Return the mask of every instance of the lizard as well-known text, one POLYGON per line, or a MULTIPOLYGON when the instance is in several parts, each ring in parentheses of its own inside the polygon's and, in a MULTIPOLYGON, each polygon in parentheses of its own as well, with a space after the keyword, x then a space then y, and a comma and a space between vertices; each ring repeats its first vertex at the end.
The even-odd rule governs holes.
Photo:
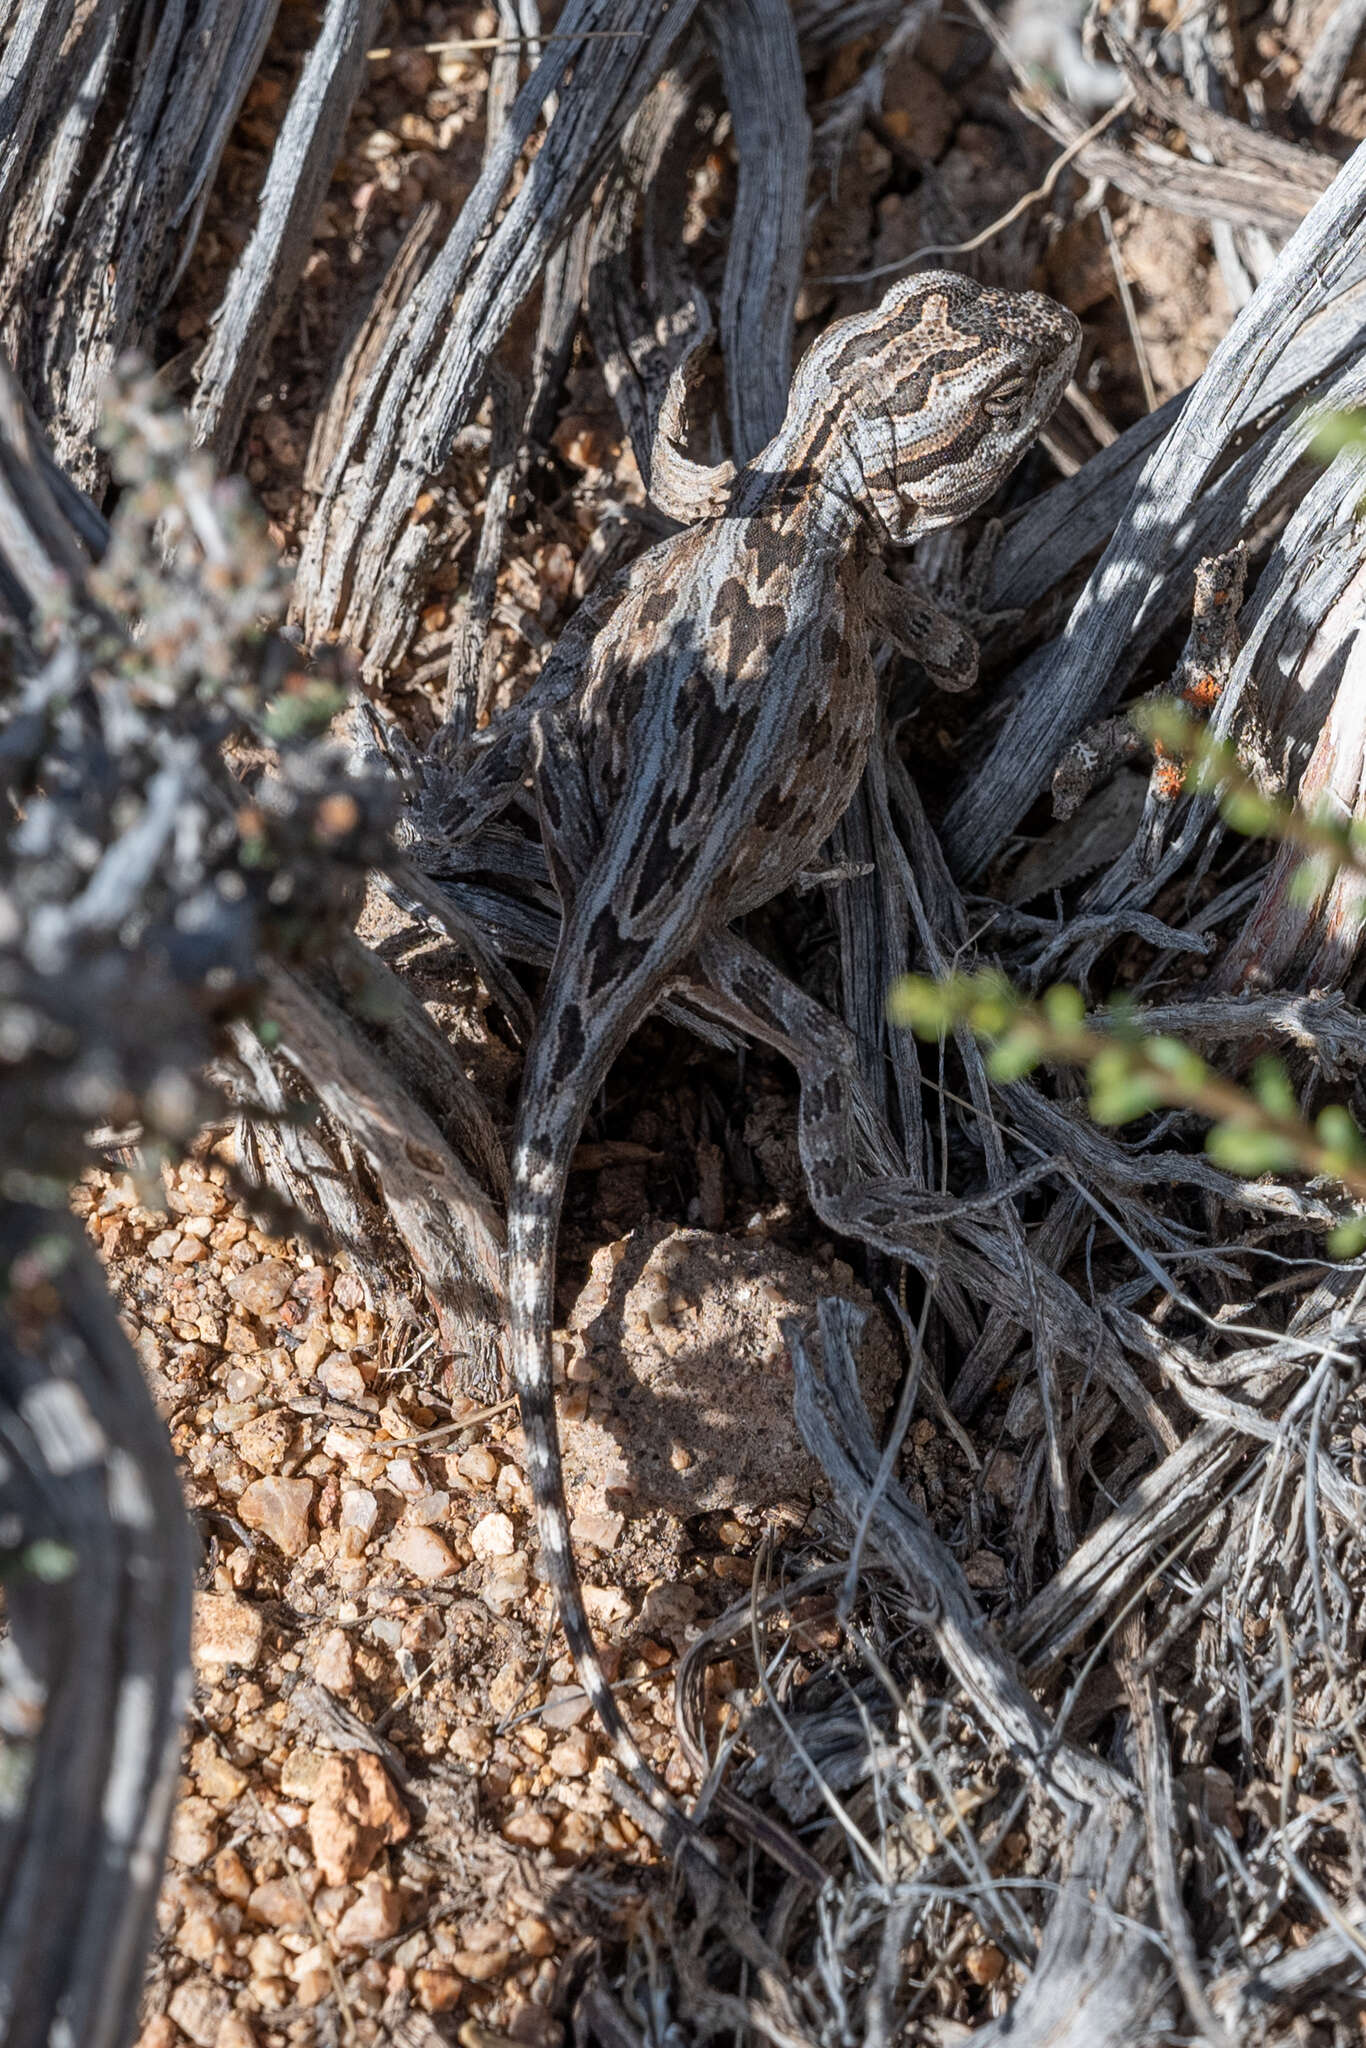
POLYGON ((638 558, 605 622, 585 646, 573 693, 565 689, 529 719, 532 780, 549 870, 562 905, 561 931, 527 1051, 513 1133, 506 1259, 509 1351, 546 1579, 582 1685, 623 1769, 676 1836, 681 1816, 625 1723, 594 1644, 571 1546, 553 1390, 551 1341, 556 1244, 569 1164, 589 1108, 627 1037, 673 991, 705 977, 706 946, 735 919, 771 899, 808 867, 855 793, 876 724, 874 645, 879 635, 916 657, 940 685, 964 688, 976 678, 977 646, 969 633, 886 572, 884 553, 971 515, 993 495, 1051 415, 1076 365, 1081 333, 1074 315, 1037 293, 1009 293, 935 270, 895 282, 875 308, 836 320, 810 346, 795 372, 782 428, 748 464, 709 467, 689 461, 677 439, 696 363, 685 358, 666 393, 649 485, 660 509, 694 522, 638 558))

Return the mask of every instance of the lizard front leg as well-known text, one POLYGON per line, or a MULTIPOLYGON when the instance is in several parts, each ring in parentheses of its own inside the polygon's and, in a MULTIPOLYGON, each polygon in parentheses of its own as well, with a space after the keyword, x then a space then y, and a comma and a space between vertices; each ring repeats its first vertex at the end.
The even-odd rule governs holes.
POLYGON ((976 681, 979 649, 972 635, 940 609, 920 585, 894 582, 881 560, 868 564, 858 586, 858 599, 873 631, 891 641, 898 650, 921 663, 937 687, 952 691, 968 690, 976 681))
POLYGON ((687 525, 722 511, 736 476, 735 463, 728 461, 706 466, 683 453, 689 402, 700 387, 710 344, 709 334, 696 343, 673 369, 658 417, 648 489, 651 501, 667 516, 687 525))

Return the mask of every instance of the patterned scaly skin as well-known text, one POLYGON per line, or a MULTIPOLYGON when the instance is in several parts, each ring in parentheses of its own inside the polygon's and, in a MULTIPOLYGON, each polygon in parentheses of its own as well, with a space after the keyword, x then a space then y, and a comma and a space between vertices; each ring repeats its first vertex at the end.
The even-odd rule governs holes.
POLYGON ((538 790, 545 842, 564 911, 561 936, 527 1058, 515 1130, 507 1260, 511 1353, 545 1568, 580 1678, 624 1766, 675 1827, 678 1814, 623 1723, 593 1644, 570 1544, 552 1386, 550 1344, 556 1238, 569 1163, 587 1112, 626 1038, 679 981, 699 940, 780 892, 815 856, 853 796, 875 726, 875 683, 869 639, 892 637, 950 686, 972 681, 977 653, 969 635, 882 575, 880 554, 971 514, 993 494, 1051 414, 1075 366, 1080 335, 1074 316, 1037 294, 1006 294, 938 271, 898 282, 875 310, 834 323, 799 364, 782 430, 738 475, 715 473, 724 508, 640 559, 590 653, 577 703, 539 726, 538 790))

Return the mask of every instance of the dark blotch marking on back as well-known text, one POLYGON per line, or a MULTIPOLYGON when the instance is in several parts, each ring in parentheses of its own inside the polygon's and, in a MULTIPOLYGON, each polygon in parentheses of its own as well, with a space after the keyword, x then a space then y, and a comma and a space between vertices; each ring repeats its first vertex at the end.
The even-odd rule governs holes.
POLYGON ((713 772, 724 768, 728 757, 733 762, 742 757, 750 742, 758 715, 758 705, 751 704, 740 710, 719 710, 714 718, 694 733, 688 778, 677 814, 680 819, 686 819, 696 806, 702 785, 713 772))
POLYGON ((649 591, 640 599, 638 607, 638 619, 641 626, 653 629, 664 623, 674 612, 677 602, 677 592, 670 588, 666 578, 649 591))
POLYGON ((586 968, 584 995, 590 1001, 598 1000, 629 975, 649 949, 648 938, 635 938, 621 931, 615 909, 609 905, 600 910, 590 929, 584 949, 586 968))
POLYGON ((661 896, 671 900, 686 884, 700 851, 695 839, 681 848, 674 839, 680 812, 686 815, 686 800, 676 792, 671 794, 650 827, 643 846, 637 848, 632 864, 636 871, 630 913, 633 918, 643 918, 661 896))
POLYGON ((786 622, 786 611, 780 604, 761 604, 750 601, 739 579, 731 578, 719 594, 724 598, 733 585, 740 594, 738 602, 728 603, 726 617, 729 628, 727 670, 730 675, 739 678, 754 674, 781 643, 786 622))
POLYGON ((558 1026, 554 1064, 557 1074, 562 1075, 573 1071, 582 1060, 587 1045, 582 1015, 577 1003, 568 1003, 562 1009, 558 1026))
POLYGON ((748 522, 743 539, 747 560, 752 572, 752 588, 761 589, 771 580, 790 573, 793 561, 793 546, 790 534, 771 517, 756 517, 748 522))

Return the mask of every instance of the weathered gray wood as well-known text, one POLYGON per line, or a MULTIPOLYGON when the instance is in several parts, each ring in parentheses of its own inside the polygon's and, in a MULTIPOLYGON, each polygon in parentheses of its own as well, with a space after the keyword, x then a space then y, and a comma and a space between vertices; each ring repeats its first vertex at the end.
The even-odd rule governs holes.
POLYGON ((57 1211, 0 1203, 0 1435, 4 1448, 0 1506, 6 1521, 8 1631, 0 1687, 9 1791, 0 1813, 0 2004, 6 2048, 48 2048, 58 2040, 121 2048, 135 2029, 167 1827, 178 1780, 182 1717, 188 1700, 190 1608, 194 1553, 174 1458, 92 1253, 78 1227, 57 1211))
MULTIPOLYGON (((1189 390, 1172 397, 1153 413, 1144 416, 1072 474, 1041 494, 1009 522, 990 564, 988 608, 1002 610, 1035 604, 1064 582, 1083 562, 1100 552, 1119 520, 1145 461, 1173 426, 1190 396, 1189 390)), ((1357 360, 1366 308, 1366 277, 1351 281, 1326 307, 1296 328, 1266 370, 1260 410, 1270 422, 1357 360)))
POLYGON ((882 1464, 859 1388, 854 1352, 862 1319, 846 1302, 826 1298, 819 1304, 822 1377, 817 1377, 803 1329, 793 1320, 783 1326, 793 1361, 797 1423, 810 1451, 821 1463, 847 1518, 854 1524, 866 1514, 879 1551, 899 1577, 918 1615, 959 1686, 1010 1752, 1035 1772, 1065 1810, 1116 1807, 1121 1814, 1136 1806, 1135 1788, 1120 1772, 1083 1751, 1052 1727, 987 1629, 959 1565, 894 1478, 874 1488, 882 1464))
POLYGON ((699 121, 716 119, 703 97, 708 64, 695 29, 673 64, 630 122, 595 210, 589 245, 586 314, 595 354, 632 446, 642 477, 649 480, 657 424, 672 371, 679 359, 710 332, 712 316, 680 249, 691 159, 699 121), (644 248, 646 278, 638 283, 632 258, 637 229, 644 248))
POLYGON ((7 225, 35 129, 44 110, 45 85, 55 66, 58 52, 74 14, 74 0, 51 5, 51 0, 11 0, 0 23, 0 232, 7 225))
POLYGON ((383 0, 328 0, 318 37, 306 61, 272 152, 253 232, 234 268, 212 324, 210 343, 199 362, 192 412, 197 438, 208 445, 221 464, 233 453, 261 361, 307 260, 315 216, 338 153, 350 110, 366 76, 366 49, 372 44, 383 9, 383 0))
POLYGON ((488 362, 508 324, 597 178, 610 150, 690 21, 696 0, 663 9, 659 0, 572 0, 548 49, 512 108, 506 128, 440 253, 387 339, 337 452, 304 549, 295 601, 308 638, 339 631, 376 660, 381 613, 392 639, 414 610, 411 600, 425 559, 424 529, 408 524, 417 493, 444 465, 455 433, 479 403, 488 362), (552 91, 558 94, 556 109, 534 163, 472 270, 475 248, 490 226, 513 166, 552 91), (593 45, 592 61, 574 64, 575 34, 624 31, 593 45))
POLYGON ((1292 102, 1310 125, 1316 126, 1327 119, 1357 43, 1366 27, 1366 0, 1338 0, 1338 4, 1326 20, 1305 60, 1296 83, 1292 102))
POLYGON ((1168 2037, 1173 2021, 1166 1976, 1152 1931, 1133 1915, 1132 1888, 1140 1866, 1141 1823, 1127 1819, 1118 1827, 1099 1813, 1082 1824, 1071 1853, 1067 1875, 1048 1915, 1037 1963, 1006 2016, 973 2032, 983 2048, 1098 2048, 1146 2048, 1168 2037))
POLYGON ((797 34, 788 0, 701 0, 699 20, 718 60, 739 154, 739 178, 719 314, 719 331, 725 359, 733 457, 747 462, 778 430, 786 410, 791 364, 792 313, 801 276, 810 134, 797 34))
POLYGON ((501 1321, 501 1220, 488 1197, 431 1120, 367 1050, 343 1014, 316 989, 279 967, 268 978, 267 1009, 281 1030, 280 1054, 292 1064, 338 1124, 348 1131, 369 1162, 397 1230, 424 1281, 438 1319, 443 1342, 456 1354, 461 1384, 486 1395, 498 1387, 494 1344, 501 1321))
POLYGON ((153 36, 140 54, 129 104, 87 181, 51 281, 55 310, 42 307, 41 343, 36 350, 43 386, 43 407, 58 458, 76 481, 89 485, 103 474, 94 434, 107 378, 121 352, 141 340, 172 289, 190 252, 222 148, 270 32, 279 0, 183 0, 157 17, 153 36))
POLYGON ((1068 739, 1104 705, 1119 661, 1181 523, 1238 430, 1256 414, 1268 370, 1303 320, 1321 310, 1360 270, 1366 233, 1366 149, 1360 148, 1282 251, 1277 263, 1221 343, 1174 428, 1146 463, 1122 519, 1072 613, 1065 632, 1030 676, 1028 694, 1011 714, 993 750, 945 820, 945 845, 958 872, 974 874, 1003 842, 1043 786, 1068 739))

